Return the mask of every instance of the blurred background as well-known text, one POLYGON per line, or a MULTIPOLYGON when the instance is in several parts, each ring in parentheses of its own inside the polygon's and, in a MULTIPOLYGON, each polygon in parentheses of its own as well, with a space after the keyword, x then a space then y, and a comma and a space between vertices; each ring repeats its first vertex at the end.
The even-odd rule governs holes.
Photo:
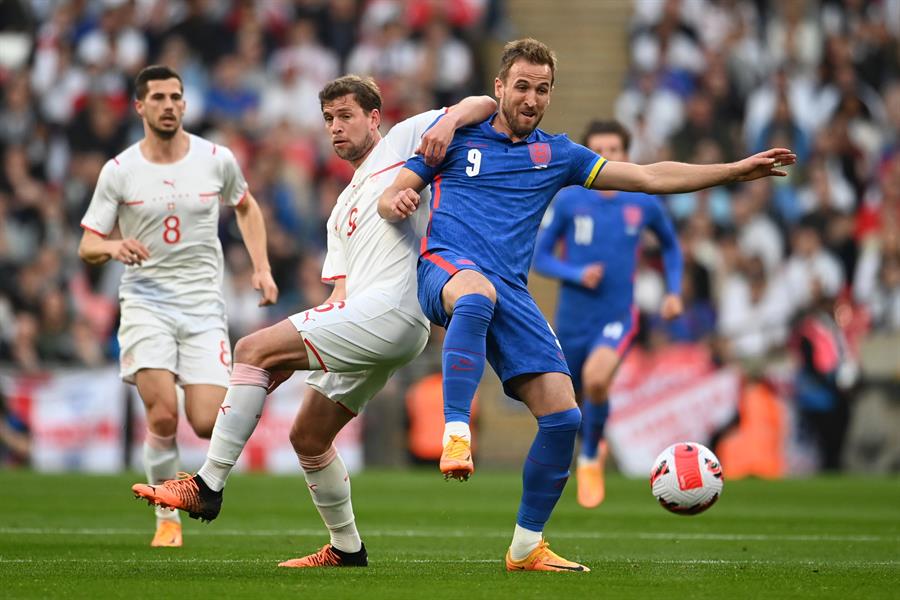
MULTIPOLYGON (((143 135, 133 104, 132 78, 146 64, 165 63, 185 80, 186 129, 233 150, 267 219, 270 261, 282 294, 277 306, 260 310, 233 215, 224 210, 219 229, 227 260, 225 291, 232 340, 322 301, 331 289, 320 282, 326 221, 336 197, 352 176, 351 168, 332 154, 322 123, 317 94, 324 83, 345 72, 373 75, 384 93, 384 126, 474 93, 491 93, 502 44, 517 37, 534 36, 554 48, 560 60, 553 100, 541 128, 579 139, 588 120, 616 117, 634 133, 630 159, 640 163, 668 160, 708 163, 732 160, 771 146, 790 146, 799 156, 788 177, 663 198, 685 251, 685 315, 671 323, 657 317, 664 286, 656 243, 648 237, 641 255, 635 298, 642 314, 639 340, 618 374, 608 432, 616 465, 627 474, 645 476, 655 454, 672 442, 691 438, 715 448, 729 476, 783 477, 825 470, 900 472, 900 0, 260 0, 0 0, 0 466, 113 472, 137 465, 144 428, 141 404, 117 376, 117 288, 123 265, 85 266, 76 256, 81 222, 103 163, 143 135)), ((348 465, 409 465, 436 460, 442 423, 439 350, 443 332, 436 330, 426 352, 397 375, 339 440, 348 465)), ((534 433, 534 421, 523 407, 504 396, 491 372, 479 390, 476 447, 479 465, 518 468, 534 433)), ((271 397, 263 420, 241 461, 245 469, 297 471, 286 435, 304 388, 299 374, 271 397)), ((187 469, 197 467, 206 447, 182 426, 179 439, 187 469)), ((531 287, 546 315, 554 314, 556 284, 535 276, 531 287)))

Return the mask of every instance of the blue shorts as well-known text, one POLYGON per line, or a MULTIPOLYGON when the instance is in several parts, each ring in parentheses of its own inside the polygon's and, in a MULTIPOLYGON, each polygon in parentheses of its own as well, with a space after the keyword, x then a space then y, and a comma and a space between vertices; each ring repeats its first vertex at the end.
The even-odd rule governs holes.
POLYGON ((581 318, 578 322, 559 324, 559 339, 570 370, 576 392, 580 392, 583 367, 589 355, 599 347, 608 347, 614 349, 621 361, 628 352, 639 329, 639 316, 637 308, 633 306, 629 311, 616 317, 604 317, 600 320, 592 322, 590 327, 585 327, 585 320, 581 318))
POLYGON ((420 256, 418 264, 418 298, 424 314, 435 324, 447 327, 450 320, 442 305, 441 294, 443 287, 455 273, 461 270, 470 269, 482 274, 491 282, 497 292, 497 300, 486 340, 486 358, 504 384, 504 390, 508 396, 519 399, 507 386, 510 379, 523 374, 555 372, 570 374, 562 350, 552 329, 526 288, 514 286, 498 277, 483 271, 474 261, 448 251, 430 251, 420 256))

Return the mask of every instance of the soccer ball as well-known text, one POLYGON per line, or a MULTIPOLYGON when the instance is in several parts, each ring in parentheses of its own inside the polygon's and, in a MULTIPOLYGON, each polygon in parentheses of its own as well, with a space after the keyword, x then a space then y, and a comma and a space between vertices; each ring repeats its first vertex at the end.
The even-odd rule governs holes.
POLYGON ((682 515, 691 515, 698 514, 706 510, 716 502, 721 494, 724 480, 721 466, 716 456, 706 446, 693 442, 681 442, 666 448, 656 459, 650 475, 651 491, 662 507, 671 512, 682 515))

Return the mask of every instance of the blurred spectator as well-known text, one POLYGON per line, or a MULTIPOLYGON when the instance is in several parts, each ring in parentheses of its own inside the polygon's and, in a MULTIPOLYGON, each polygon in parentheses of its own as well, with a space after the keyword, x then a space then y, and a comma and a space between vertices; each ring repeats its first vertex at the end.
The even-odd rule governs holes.
POLYGON ((792 232, 791 241, 792 252, 785 265, 783 274, 785 288, 790 291, 790 301, 795 309, 801 309, 811 305, 818 295, 833 299, 841 292, 845 282, 845 276, 840 263, 823 245, 822 240, 823 222, 815 217, 807 217, 800 221, 792 232))
POLYGON ((868 309, 874 327, 888 332, 900 332, 900 246, 896 232, 892 235, 887 235, 881 240, 872 239, 866 245, 861 253, 853 286, 853 298, 868 309))
POLYGON ((787 338, 788 325, 792 311, 789 291, 775 278, 768 276, 763 260, 759 257, 753 256, 742 260, 740 270, 727 277, 720 292, 718 307, 718 331, 727 341, 727 356, 738 359, 760 359, 772 350, 783 345, 787 338))
POLYGON ((817 293, 810 309, 803 315, 793 333, 792 344, 796 352, 799 366, 794 383, 794 395, 800 418, 801 431, 812 438, 819 452, 821 467, 827 471, 839 470, 843 444, 849 421, 847 391, 855 384, 858 377, 858 368, 850 355, 845 338, 833 317, 833 302, 825 295, 817 293))

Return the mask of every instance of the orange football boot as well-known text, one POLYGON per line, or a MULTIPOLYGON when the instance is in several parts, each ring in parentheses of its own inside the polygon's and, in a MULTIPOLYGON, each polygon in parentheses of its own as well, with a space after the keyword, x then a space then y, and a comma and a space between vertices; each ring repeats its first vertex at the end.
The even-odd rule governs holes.
POLYGON ((208 522, 214 520, 219 514, 222 502, 222 493, 211 490, 199 476, 182 472, 178 474, 178 479, 170 480, 158 485, 142 484, 133 484, 132 489, 136 498, 142 498, 152 505, 182 510, 188 513, 190 517, 208 522))
POLYGON ((578 464, 576 471, 577 495, 577 501, 583 508, 594 508, 600 505, 605 498, 605 483, 604 479, 605 463, 607 455, 607 444, 605 440, 600 442, 597 459, 578 464))
POLYGON ((364 544, 358 552, 350 553, 345 552, 333 547, 329 542, 317 552, 304 557, 289 560, 279 563, 278 567, 297 568, 342 567, 368 567, 367 554, 364 544))
POLYGON ((519 561, 512 560, 508 550, 505 560, 507 571, 545 571, 568 572, 590 572, 589 568, 583 565, 564 559, 549 549, 549 545, 546 541, 542 540, 536 548, 523 559, 519 561))
POLYGON ((157 528, 153 539, 151 543, 151 547, 182 547, 182 530, 181 523, 177 521, 169 519, 164 520, 159 520, 157 524, 157 528))
POLYGON ((471 442, 459 436, 451 435, 450 439, 444 447, 440 462, 440 469, 444 476, 445 480, 452 478, 461 481, 466 481, 474 472, 474 464, 472 459, 471 442))

